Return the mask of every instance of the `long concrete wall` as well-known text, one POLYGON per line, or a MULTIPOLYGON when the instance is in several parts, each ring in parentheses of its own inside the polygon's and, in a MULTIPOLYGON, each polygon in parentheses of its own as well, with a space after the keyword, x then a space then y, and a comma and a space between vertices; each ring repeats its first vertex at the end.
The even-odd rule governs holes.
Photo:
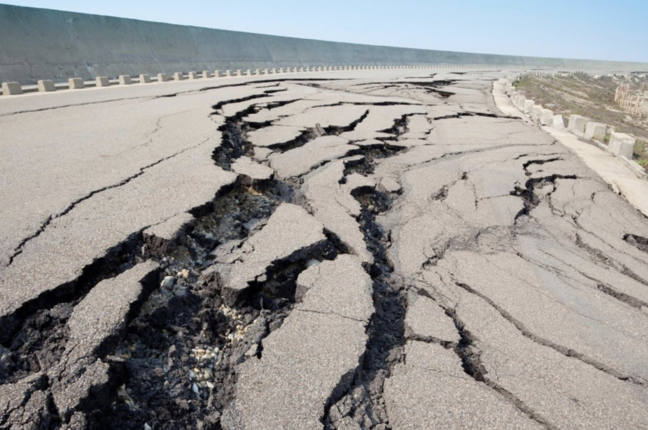
POLYGON ((375 46, 302 39, 184 26, 78 13, 4 5, 0 5, 0 82, 16 81, 22 84, 33 84, 39 79, 51 79, 60 82, 72 77, 80 77, 86 80, 101 76, 152 74, 194 70, 252 69, 270 67, 431 64, 462 65, 516 65, 534 67, 558 67, 574 69, 648 70, 648 64, 609 62, 480 54, 375 46))

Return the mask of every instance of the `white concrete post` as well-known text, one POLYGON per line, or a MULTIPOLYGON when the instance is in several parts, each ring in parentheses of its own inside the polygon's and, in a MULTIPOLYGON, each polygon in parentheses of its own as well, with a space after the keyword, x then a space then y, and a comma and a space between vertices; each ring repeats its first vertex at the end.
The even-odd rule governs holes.
POLYGON ((104 76, 99 76, 95 78, 96 86, 97 87, 106 87, 110 86, 110 82, 108 77, 104 76))
POLYGON ((562 115, 554 115, 552 119, 551 126, 553 128, 559 130, 565 130, 564 119, 562 115))
POLYGON ((56 91, 55 83, 51 80, 38 80, 37 84, 39 93, 40 92, 49 92, 56 91))
POLYGON ((169 77, 167 74, 163 73, 159 73, 157 76, 157 81, 158 83, 162 82, 166 82, 169 81, 169 77))
POLYGON ((198 75, 196 71, 190 71, 188 74, 189 79, 194 80, 194 79, 198 79, 198 75))
POLYGON ((614 132, 611 134, 610 141, 608 147, 609 151, 615 155, 620 156, 625 156, 628 160, 632 160, 632 156, 634 148, 636 141, 633 137, 627 134, 614 132))
POLYGON ((582 137, 584 134, 587 121, 587 118, 583 117, 579 115, 570 115, 567 130, 577 135, 582 137))
POLYGON ((211 77, 210 72, 206 70, 205 69, 202 73, 202 77, 203 79, 207 79, 211 77))
POLYGON ((604 124, 596 122, 587 122, 585 129, 584 138, 588 140, 597 140, 602 142, 606 136, 607 126, 604 124))
POLYGON ((540 118, 540 123, 545 126, 549 125, 552 123, 552 119, 554 115, 553 111, 552 111, 548 109, 543 109, 540 118))
POLYGON ((20 83, 16 82, 3 82, 2 85, 3 95, 18 95, 23 93, 20 83))
POLYGON ((139 83, 141 84, 150 83, 151 81, 150 75, 148 74, 140 74, 139 77, 139 83))
POLYGON ((69 78, 68 82, 69 86, 69 89, 82 89, 86 87, 82 78, 77 77, 75 78, 69 78))
POLYGON ((524 105, 524 113, 530 115, 533 109, 533 107, 535 104, 536 103, 532 100, 525 100, 524 105))
POLYGON ((178 72, 174 73, 174 80, 176 81, 180 81, 184 80, 184 73, 182 72, 178 72))
POLYGON ((119 78, 119 84, 122 85, 130 85, 132 82, 132 80, 130 76, 128 75, 120 75, 119 78))

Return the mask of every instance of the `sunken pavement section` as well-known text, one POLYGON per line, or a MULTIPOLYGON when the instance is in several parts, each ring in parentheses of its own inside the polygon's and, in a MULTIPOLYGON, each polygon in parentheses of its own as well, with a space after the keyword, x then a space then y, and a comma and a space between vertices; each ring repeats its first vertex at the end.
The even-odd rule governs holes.
POLYGON ((648 221, 565 148, 532 125, 498 112, 490 92, 499 72, 451 73, 395 78, 371 72, 371 79, 275 79, 167 93, 168 89, 122 91, 119 98, 92 91, 63 95, 67 100, 27 98, 0 106, 1 149, 0 230, 0 429, 376 429, 648 429, 648 221))

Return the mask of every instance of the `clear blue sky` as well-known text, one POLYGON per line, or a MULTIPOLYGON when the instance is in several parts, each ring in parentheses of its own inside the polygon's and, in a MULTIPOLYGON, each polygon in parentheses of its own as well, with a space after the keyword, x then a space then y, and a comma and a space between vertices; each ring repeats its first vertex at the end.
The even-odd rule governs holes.
POLYGON ((648 62, 648 0, 443 0, 281 0, 174 0, 113 0, 109 1, 69 0, 6 0, 11 4, 48 8, 172 23, 286 36, 381 45, 485 53, 648 62))

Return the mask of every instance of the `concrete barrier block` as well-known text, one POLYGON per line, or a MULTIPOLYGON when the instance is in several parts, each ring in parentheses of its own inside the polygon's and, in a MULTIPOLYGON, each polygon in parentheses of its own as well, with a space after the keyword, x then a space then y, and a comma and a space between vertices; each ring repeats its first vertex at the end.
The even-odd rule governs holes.
POLYGON ((188 74, 188 78, 192 80, 197 79, 198 79, 198 73, 195 71, 190 71, 188 74))
POLYGON ((221 70, 215 70, 214 73, 214 78, 218 78, 223 76, 223 74, 219 71, 221 70))
POLYGON ((541 105, 534 105, 531 114, 531 116, 534 121, 539 122, 542 114, 543 108, 541 105))
POLYGON ((225 72, 225 76, 227 77, 231 77, 232 75, 232 71, 230 70, 226 70, 225 72))
POLYGON ((120 75, 119 78, 119 84, 122 85, 128 85, 132 84, 132 80, 130 76, 128 75, 120 75))
POLYGON ((524 107, 526 100, 527 99, 523 96, 520 96, 519 100, 518 98, 517 106, 519 110, 523 112, 524 111, 524 107))
POLYGON ((140 74, 139 77, 139 83, 141 84, 150 83, 151 81, 150 75, 148 74, 140 74))
POLYGON ((3 82, 2 85, 3 95, 18 95, 23 93, 20 83, 16 82, 3 82))
POLYGON ((524 113, 528 115, 532 115, 531 114, 535 105, 535 101, 531 100, 526 99, 524 103, 524 113))
POLYGON ((210 72, 205 70, 201 73, 201 77, 204 79, 207 79, 211 77, 211 76, 210 72))
POLYGON ((184 80, 184 74, 181 72, 178 72, 174 73, 174 80, 176 81, 180 81, 184 80))
POLYGON ((95 78, 96 86, 97 87, 106 87, 110 86, 110 82, 108 77, 104 76, 99 76, 95 78))
POLYGON ((69 89, 81 89, 85 88, 85 85, 83 80, 84 79, 76 77, 78 78, 69 78, 68 82, 69 86, 69 89))
POLYGON ((245 76, 252 76, 252 71, 251 69, 247 69, 245 72, 245 76))
POLYGON ((546 109, 542 109, 542 113, 541 113, 539 121, 540 121, 540 124, 546 126, 551 125, 554 114, 552 110, 546 109))
POLYGON ((584 135, 585 129, 587 122, 587 118, 583 117, 579 115, 570 115, 567 130, 577 135, 582 137, 584 135))
POLYGON ((562 115, 554 115, 552 119, 551 126, 553 128, 559 130, 565 130, 565 126, 564 119, 562 115))
POLYGON ((272 68, 270 72, 270 73, 275 74, 277 73, 277 69, 276 68, 272 68))
POLYGON ((596 122, 587 122, 585 129, 584 138, 588 140, 597 140, 602 142, 606 136, 607 126, 604 124, 596 122))
POLYGON ((39 93, 40 92, 51 92, 56 91, 56 88, 54 83, 53 80, 38 80, 37 84, 39 93))
POLYGON ((521 95, 517 95, 512 98, 513 105, 519 109, 523 102, 521 101, 525 98, 521 95))
POLYGON ((167 82, 169 81, 169 77, 167 74, 163 73, 159 73, 157 76, 157 82, 167 82))
POLYGON ((611 134, 609 143, 608 147, 610 152, 619 157, 623 156, 627 158, 628 160, 632 160, 632 156, 636 140, 635 138, 627 134, 615 132, 611 134))

